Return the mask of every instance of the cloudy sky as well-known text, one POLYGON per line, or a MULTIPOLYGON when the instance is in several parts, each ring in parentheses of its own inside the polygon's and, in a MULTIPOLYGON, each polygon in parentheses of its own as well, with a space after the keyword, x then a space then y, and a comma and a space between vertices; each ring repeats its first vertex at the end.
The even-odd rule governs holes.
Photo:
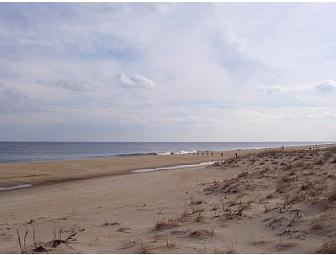
POLYGON ((0 3, 0 140, 31 141, 295 141, 336 141, 336 111, 336 4, 296 4, 292 3, 280 4, 223 3, 219 4, 117 4, 52 4, 8 4, 0 3))

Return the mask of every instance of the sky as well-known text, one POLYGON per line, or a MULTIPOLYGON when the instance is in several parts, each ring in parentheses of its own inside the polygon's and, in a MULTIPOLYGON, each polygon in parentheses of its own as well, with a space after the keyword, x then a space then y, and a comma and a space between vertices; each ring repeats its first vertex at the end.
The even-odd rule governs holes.
POLYGON ((0 3, 0 141, 210 141, 215 142, 238 141, 336 141, 336 28, 335 23, 336 3, 100 3, 0 3))

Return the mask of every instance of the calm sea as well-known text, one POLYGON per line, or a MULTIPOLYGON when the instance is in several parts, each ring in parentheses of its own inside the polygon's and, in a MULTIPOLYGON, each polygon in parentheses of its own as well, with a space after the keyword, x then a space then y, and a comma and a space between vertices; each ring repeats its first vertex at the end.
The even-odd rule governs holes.
POLYGON ((114 142, 31 142, 0 142, 0 162, 24 162, 41 161, 60 160, 118 156, 129 155, 156 154, 163 155, 172 153, 179 154, 200 151, 224 151, 236 149, 273 147, 303 145, 314 144, 319 142, 209 142, 162 142, 141 142, 137 143, 129 142, 122 143, 114 142))

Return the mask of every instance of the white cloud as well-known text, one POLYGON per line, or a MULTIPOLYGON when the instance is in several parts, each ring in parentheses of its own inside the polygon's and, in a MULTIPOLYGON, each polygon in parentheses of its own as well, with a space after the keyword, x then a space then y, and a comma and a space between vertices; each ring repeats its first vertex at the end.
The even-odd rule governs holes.
POLYGON ((261 91, 267 94, 274 95, 288 95, 297 94, 315 96, 324 96, 328 94, 336 92, 336 81, 331 80, 328 80, 321 82, 314 85, 306 86, 299 85, 295 86, 280 86, 278 85, 266 87, 261 87, 260 90, 261 91))
POLYGON ((120 73, 116 75, 114 80, 118 86, 125 88, 137 88, 150 89, 154 89, 156 86, 155 82, 146 77, 135 74, 136 75, 127 75, 123 73, 120 73))
POLYGON ((318 93, 324 94, 327 93, 332 93, 336 92, 336 81, 331 80, 327 80, 323 82, 314 86, 313 89, 318 93))

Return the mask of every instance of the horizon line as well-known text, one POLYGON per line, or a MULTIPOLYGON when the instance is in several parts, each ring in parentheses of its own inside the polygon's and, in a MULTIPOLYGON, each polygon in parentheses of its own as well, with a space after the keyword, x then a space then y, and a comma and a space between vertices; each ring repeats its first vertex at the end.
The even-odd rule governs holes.
POLYGON ((215 141, 163 141, 0 141, 0 143, 335 143, 336 141, 312 141, 314 140, 307 141, 283 140, 284 141, 278 140, 274 141, 215 141))

